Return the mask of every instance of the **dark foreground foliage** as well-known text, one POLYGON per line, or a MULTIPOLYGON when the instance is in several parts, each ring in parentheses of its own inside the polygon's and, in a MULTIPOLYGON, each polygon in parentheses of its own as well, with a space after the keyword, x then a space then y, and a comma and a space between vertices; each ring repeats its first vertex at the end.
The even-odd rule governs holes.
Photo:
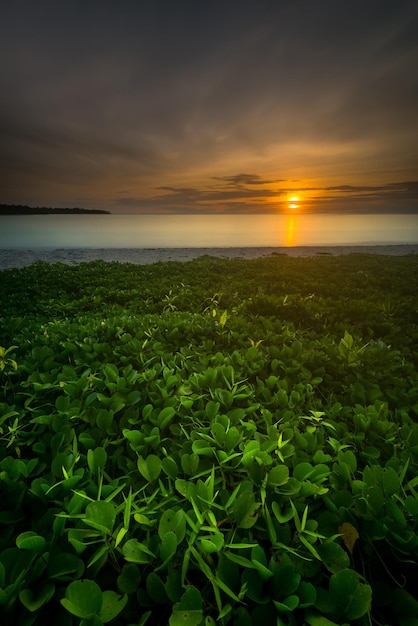
POLYGON ((233 626, 331 626, 337 624, 417 626, 418 620, 416 581, 418 577, 418 375, 418 258, 353 255, 327 258, 270 258, 251 261, 225 261, 208 257, 187 263, 161 263, 149 266, 96 262, 74 266, 38 263, 25 269, 0 271, 0 624, 82 626, 118 625, 233 626))

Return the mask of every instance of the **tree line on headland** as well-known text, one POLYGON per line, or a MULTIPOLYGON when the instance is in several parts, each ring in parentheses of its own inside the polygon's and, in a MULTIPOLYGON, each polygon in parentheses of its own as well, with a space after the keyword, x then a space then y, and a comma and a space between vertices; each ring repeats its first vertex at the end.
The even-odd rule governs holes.
POLYGON ((62 208, 40 207, 31 207, 24 205, 14 205, 0 204, 0 215, 23 215, 46 214, 110 214, 110 212, 105 210, 92 210, 80 208, 62 208))

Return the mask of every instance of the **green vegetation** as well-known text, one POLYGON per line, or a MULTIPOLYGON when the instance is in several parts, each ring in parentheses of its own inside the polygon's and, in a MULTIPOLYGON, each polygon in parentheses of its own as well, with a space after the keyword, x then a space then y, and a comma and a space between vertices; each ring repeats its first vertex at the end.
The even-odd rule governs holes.
POLYGON ((1 272, 0 365, 0 624, 82 626, 118 625, 249 626, 418 625, 418 524, 418 256, 387 257, 352 255, 326 258, 269 258, 252 261, 228 261, 206 257, 187 263, 161 263, 148 266, 95 262, 72 266, 42 263, 1 272))
POLYGON ((40 207, 31 207, 24 205, 14 205, 0 204, 0 215, 27 215, 50 214, 90 214, 92 213, 107 214, 111 212, 102 210, 92 210, 80 208, 62 208, 40 207))

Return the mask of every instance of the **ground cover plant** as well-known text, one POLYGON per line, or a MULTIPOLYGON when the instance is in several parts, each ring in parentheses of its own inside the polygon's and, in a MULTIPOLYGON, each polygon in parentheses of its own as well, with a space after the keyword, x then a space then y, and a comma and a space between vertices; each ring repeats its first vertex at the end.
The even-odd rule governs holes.
POLYGON ((20 626, 59 623, 63 626, 138 625, 201 626, 219 625, 330 626, 337 624, 418 625, 417 568, 418 477, 418 256, 388 257, 357 255, 310 258, 271 257, 252 261, 224 260, 206 257, 187 263, 160 263, 149 266, 95 262, 71 266, 41 263, 0 272, 0 622, 20 626))

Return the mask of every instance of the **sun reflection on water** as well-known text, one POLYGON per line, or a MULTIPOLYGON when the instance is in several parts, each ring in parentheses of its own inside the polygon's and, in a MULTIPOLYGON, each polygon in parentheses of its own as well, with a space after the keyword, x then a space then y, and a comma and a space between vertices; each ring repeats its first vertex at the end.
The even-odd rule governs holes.
POLYGON ((285 247, 291 247, 295 245, 295 235, 296 217, 293 213, 287 216, 285 232, 285 247))

